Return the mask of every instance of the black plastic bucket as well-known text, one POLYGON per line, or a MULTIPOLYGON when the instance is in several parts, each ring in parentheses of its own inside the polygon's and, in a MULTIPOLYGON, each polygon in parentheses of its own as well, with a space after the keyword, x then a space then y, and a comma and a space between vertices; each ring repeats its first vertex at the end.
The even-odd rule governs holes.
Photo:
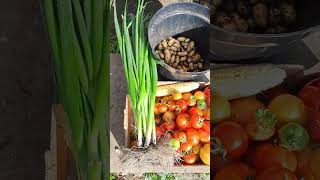
POLYGON ((298 42, 302 39, 307 36, 311 33, 320 30, 320 10, 319 12, 320 1, 311 0, 307 0, 303 1, 298 0, 296 1, 297 15, 297 21, 291 31, 292 32, 277 34, 260 34, 248 33, 234 32, 228 31, 213 24, 210 25, 210 51, 212 55, 211 59, 213 59, 216 61, 235 61, 252 59, 253 60, 264 60, 267 58, 282 52, 291 47, 294 43, 298 42))
MULTIPOLYGON (((181 35, 188 37, 195 41, 198 51, 202 57, 206 60, 205 56, 209 53, 209 33, 208 28, 210 24, 210 11, 207 7, 194 3, 175 3, 164 7, 159 10, 152 18, 149 25, 148 34, 149 42, 154 53, 156 56, 155 49, 160 42, 164 39, 181 35)), ((198 80, 205 78, 205 74, 209 72, 210 67, 208 60, 205 64, 205 71, 197 72, 183 72, 179 70, 173 68, 168 65, 164 62, 160 60, 158 69, 160 74, 166 78, 173 80, 179 80, 183 81, 198 80)))

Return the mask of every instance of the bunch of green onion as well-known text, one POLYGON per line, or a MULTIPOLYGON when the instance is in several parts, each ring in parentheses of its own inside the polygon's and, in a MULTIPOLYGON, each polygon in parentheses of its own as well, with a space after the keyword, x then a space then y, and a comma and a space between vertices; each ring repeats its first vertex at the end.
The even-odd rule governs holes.
POLYGON ((109 108, 109 78, 110 56, 109 52, 110 10, 110 0, 43 0, 42 4, 46 20, 47 28, 51 45, 54 65, 55 78, 59 97, 64 107, 66 117, 65 122, 70 147, 77 165, 78 171, 78 179, 89 180, 101 180, 106 179, 109 175, 109 130, 109 117, 106 112, 109 108))
POLYGON ((157 72, 156 63, 149 46, 145 31, 145 25, 148 17, 144 15, 146 4, 143 0, 138 0, 137 10, 134 16, 129 19, 127 9, 127 4, 126 4, 123 15, 121 26, 118 20, 117 15, 116 7, 114 7, 114 20, 120 53, 128 86, 128 92, 134 113, 134 116, 137 133, 138 147, 147 147, 152 143, 156 144, 156 135, 154 117, 154 108, 157 84, 157 72))

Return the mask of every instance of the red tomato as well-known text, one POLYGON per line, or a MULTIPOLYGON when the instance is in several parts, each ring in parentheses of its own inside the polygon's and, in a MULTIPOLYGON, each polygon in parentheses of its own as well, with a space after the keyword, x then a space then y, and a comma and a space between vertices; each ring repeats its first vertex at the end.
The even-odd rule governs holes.
POLYGON ((192 145, 190 143, 186 142, 183 143, 182 142, 180 148, 182 152, 188 152, 192 150, 192 145))
POLYGON ((295 155, 294 152, 291 152, 283 148, 269 143, 265 143, 257 147, 256 151, 254 155, 254 163, 256 168, 261 171, 262 170, 272 167, 279 167, 288 169, 293 172, 296 170, 297 164, 297 160, 295 155))
POLYGON ((160 113, 165 113, 168 109, 167 105, 165 104, 160 104, 158 107, 160 113))
POLYGON ((312 109, 308 109, 308 117, 307 126, 308 132, 313 141, 320 142, 320 109, 319 111, 312 109))
POLYGON ((318 79, 315 79, 306 84, 300 91, 298 94, 298 95, 303 102, 308 106, 319 111, 320 111, 320 89, 319 85, 320 81, 320 78, 316 78, 318 79))
POLYGON ((211 97, 210 96, 206 96, 207 98, 206 97, 207 106, 210 107, 211 103, 210 105, 211 101, 211 97))
POLYGON ((182 95, 182 99, 186 101, 190 99, 191 99, 192 95, 193 97, 192 93, 188 92, 187 93, 183 93, 182 95))
POLYGON ((174 135, 175 138, 179 139, 180 142, 183 143, 187 142, 187 136, 185 132, 183 131, 177 131, 174 135))
POLYGON ((169 111, 175 111, 176 109, 176 104, 174 100, 169 100, 167 103, 169 111))
POLYGON ((210 133, 202 129, 199 129, 198 131, 200 140, 201 142, 206 143, 210 142, 210 133))
POLYGON ((171 111, 168 111, 164 113, 162 117, 165 122, 167 122, 173 120, 173 122, 176 118, 176 117, 175 113, 171 111))
POLYGON ((189 128, 186 133, 187 135, 187 142, 188 142, 193 146, 198 145, 200 140, 199 134, 197 130, 193 128, 189 128))
POLYGON ((247 120, 245 124, 244 123, 244 127, 250 139, 257 141, 264 141, 270 139, 275 133, 275 128, 277 121, 276 116, 271 112, 265 109, 260 109, 256 112, 256 116, 252 119, 247 120))
POLYGON ((246 151, 248 147, 248 137, 244 129, 238 123, 230 121, 224 121, 226 122, 222 122, 215 127, 213 129, 213 133, 212 131, 213 138, 215 138, 220 141, 221 144, 216 144, 216 146, 221 148, 227 152, 227 159, 232 160, 240 158, 246 151))
POLYGON ((198 129, 202 128, 204 120, 201 116, 197 115, 192 115, 190 118, 190 122, 192 127, 196 129, 198 129))
POLYGON ((255 121, 248 121, 244 126, 247 133, 251 140, 258 141, 262 141, 270 139, 274 134, 275 132, 275 128, 264 128, 261 126, 255 121))
POLYGON ((191 116, 196 115, 203 116, 203 111, 200 109, 196 107, 192 107, 189 109, 189 113, 191 116))
POLYGON ((176 120, 177 126, 181 129, 186 129, 190 127, 191 126, 190 123, 190 116, 188 114, 184 113, 178 115, 176 120))
POLYGON ((156 125, 160 125, 162 123, 162 119, 159 117, 155 117, 155 121, 156 125))
POLYGON ((202 130, 203 128, 206 132, 210 133, 210 121, 205 121, 203 124, 202 130))
POLYGON ((186 101, 189 107, 190 106, 195 106, 196 104, 196 100, 194 96, 193 97, 192 93, 187 92, 189 93, 184 93, 182 99, 186 101))
POLYGON ((315 159, 317 157, 312 157, 312 149, 311 147, 307 147, 307 148, 300 152, 296 152, 296 155, 298 163, 297 168, 295 172, 296 176, 300 178, 304 178, 304 180, 315 180, 314 174, 310 166, 310 161, 311 159, 315 159))
POLYGON ((202 92, 204 92, 206 96, 210 96, 210 86, 206 87, 204 91, 202 92))
POLYGON ((161 104, 165 104, 170 100, 172 99, 172 96, 165 96, 161 98, 161 104))
POLYGON ((183 157, 183 160, 186 165, 187 164, 194 164, 195 163, 197 159, 197 155, 191 152, 187 154, 183 157))
POLYGON ((214 178, 214 180, 246 180, 250 178, 254 177, 254 170, 247 165, 239 162, 240 163, 234 163, 227 165, 218 171, 214 178))
POLYGON ((256 180, 297 180, 297 176, 296 178, 295 174, 284 168, 275 167, 271 167, 271 168, 266 169, 262 172, 257 175, 256 180))
POLYGON ((236 99, 231 101, 231 118, 232 120, 240 123, 241 124, 245 123, 247 120, 254 119, 254 117, 256 113, 257 110, 261 109, 265 109, 265 105, 261 102, 258 100, 257 100, 255 96, 251 96, 249 97, 244 97, 236 99))
POLYGON ((211 100, 210 91, 210 86, 208 86, 203 92, 205 93, 206 97, 206 101, 208 106, 210 107, 210 98, 211 100))
POLYGON ((200 91, 197 91, 194 95, 197 101, 198 100, 205 100, 206 96, 204 92, 200 91))
POLYGON ((178 111, 183 112, 183 113, 187 111, 188 105, 186 102, 187 101, 181 100, 180 100, 176 102, 177 108, 178 111))
POLYGON ((154 114, 157 115, 161 114, 159 110, 160 103, 159 105, 159 103, 155 103, 154 110, 154 114))
POLYGON ((167 121, 165 122, 160 126, 169 131, 170 131, 174 130, 176 126, 176 124, 174 120, 169 120, 171 121, 167 121))
POLYGON ((195 99, 194 98, 192 99, 187 100, 187 102, 188 106, 192 107, 193 105, 194 107, 197 103, 195 99))
POLYGON ((205 119, 206 120, 210 120, 210 108, 206 108, 208 109, 203 110, 203 116, 205 119))
POLYGON ((164 129, 162 127, 156 126, 156 134, 157 140, 161 139, 164 135, 164 129))

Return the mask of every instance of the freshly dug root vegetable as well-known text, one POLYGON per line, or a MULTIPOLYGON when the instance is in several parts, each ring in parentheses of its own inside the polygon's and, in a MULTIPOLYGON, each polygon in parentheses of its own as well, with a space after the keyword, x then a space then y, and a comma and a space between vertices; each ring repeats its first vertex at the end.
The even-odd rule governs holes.
POLYGON ((259 27, 263 28, 267 27, 268 23, 268 8, 266 4, 262 3, 259 3, 253 6, 253 16, 256 22, 259 27))
POLYGON ((283 18, 285 24, 292 24, 296 19, 296 11, 293 5, 291 4, 286 3, 282 3, 280 6, 281 16, 282 14, 283 18))
POLYGON ((163 40, 158 46, 156 50, 157 56, 167 64, 176 69, 186 72, 198 72, 204 70, 203 61, 204 61, 196 50, 196 46, 194 41, 193 41, 189 38, 181 36, 182 37, 174 38, 170 37, 170 38, 163 40))
POLYGON ((233 13, 231 14, 232 20, 236 26, 237 31, 242 32, 247 32, 248 30, 248 26, 249 28, 247 21, 245 19, 241 18, 239 14, 237 13, 233 13))
POLYGON ((215 21, 214 21, 217 25, 222 26, 222 25, 231 21, 231 17, 228 16, 227 13, 223 12, 224 11, 220 11, 216 13, 215 21))
POLYGON ((243 66, 228 68, 212 70, 211 73, 211 77, 215 83, 213 90, 214 94, 218 94, 228 99, 234 99, 242 97, 252 96, 262 91, 269 89, 282 83, 286 76, 286 72, 282 69, 275 67, 271 65, 254 65, 250 66, 243 66))
POLYGON ((241 15, 245 17, 247 17, 249 14, 249 7, 247 6, 247 2, 246 2, 242 0, 240 0, 237 5, 237 10, 239 13, 241 15))
POLYGON ((274 26, 275 25, 279 25, 281 22, 281 13, 280 9, 276 8, 270 8, 269 13, 269 21, 270 25, 274 26))
POLYGON ((230 31, 246 32, 255 33, 284 33, 289 31, 290 25, 296 21, 297 17, 297 13, 295 7, 295 0, 282 0, 278 1, 272 0, 227 0, 221 1, 221 5, 219 2, 219 5, 211 4, 211 8, 213 12, 211 12, 211 22, 218 26, 230 31))
POLYGON ((245 19, 241 18, 233 21, 235 22, 235 23, 237 27, 237 30, 240 32, 247 32, 249 27, 248 23, 245 19))
POLYGON ((223 26, 224 29, 231 31, 237 31, 237 26, 234 22, 230 21, 232 22, 225 23, 223 26))
POLYGON ((212 4, 217 7, 221 5, 223 0, 212 0, 212 4))

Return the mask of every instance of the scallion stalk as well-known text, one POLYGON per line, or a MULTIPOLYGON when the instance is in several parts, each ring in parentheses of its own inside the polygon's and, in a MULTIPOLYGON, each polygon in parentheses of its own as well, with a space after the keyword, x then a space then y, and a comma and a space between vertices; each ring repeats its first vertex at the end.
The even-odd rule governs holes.
POLYGON ((144 13, 146 5, 145 0, 138 0, 137 9, 135 15, 129 20, 127 9, 127 2, 122 17, 122 22, 120 25, 117 15, 116 7, 114 4, 114 20, 118 43, 128 87, 128 92, 134 113, 134 116, 137 132, 138 147, 147 147, 152 143, 156 143, 155 125, 154 118, 154 106, 156 93, 157 79, 157 75, 156 62, 153 56, 148 43, 145 31, 146 19, 147 19, 144 13))
POLYGON ((107 157, 109 156, 109 133, 108 129, 109 119, 107 112, 109 108, 110 76, 110 46, 109 42, 110 34, 110 0, 43 0, 42 3, 52 50, 55 78, 60 100, 63 104, 66 117, 65 122, 69 143, 78 169, 78 178, 82 180, 103 180, 109 178, 109 161, 107 157))

